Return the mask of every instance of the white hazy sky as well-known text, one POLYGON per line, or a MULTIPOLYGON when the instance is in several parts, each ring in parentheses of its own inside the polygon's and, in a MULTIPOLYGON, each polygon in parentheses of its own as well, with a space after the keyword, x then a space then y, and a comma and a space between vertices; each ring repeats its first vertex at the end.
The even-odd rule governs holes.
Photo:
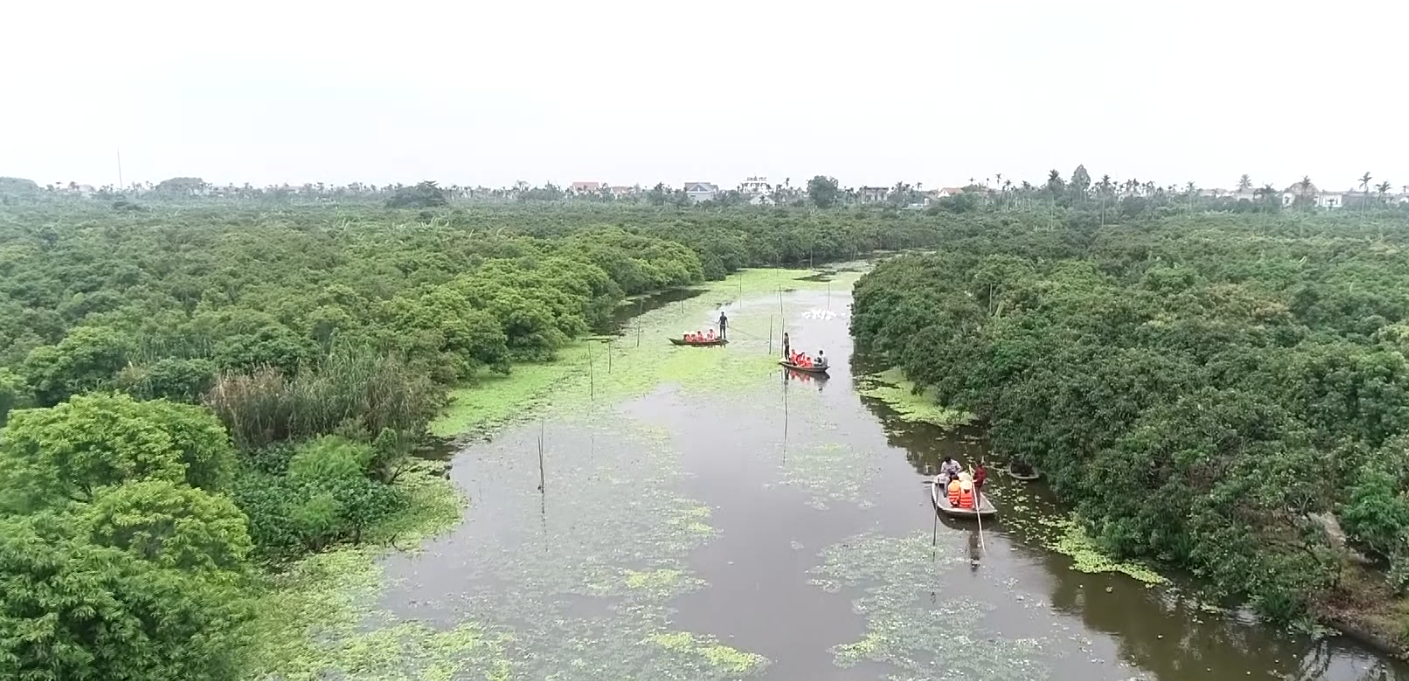
POLYGON ((897 2, 591 0, 568 2, 276 1, 207 2, 7 0, 0 16, 0 173, 45 182, 117 183, 116 149, 120 149, 127 182, 193 174, 215 183, 412 182, 426 178, 469 186, 597 180, 620 184, 705 180, 732 186, 749 174, 802 183, 815 173, 834 175, 846 186, 919 181, 930 187, 994 175, 1040 181, 1051 167, 1067 175, 1080 162, 1094 175, 1228 187, 1243 173, 1282 187, 1308 173, 1322 188, 1347 188, 1366 170, 1398 187, 1409 184, 1409 1, 1025 1, 1021 0, 897 2))

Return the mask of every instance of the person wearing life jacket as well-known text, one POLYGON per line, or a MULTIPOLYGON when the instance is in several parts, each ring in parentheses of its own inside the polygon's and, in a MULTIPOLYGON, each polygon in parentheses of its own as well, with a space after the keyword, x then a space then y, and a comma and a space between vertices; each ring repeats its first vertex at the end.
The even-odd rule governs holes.
POLYGON ((947 489, 948 500, 951 507, 958 507, 962 492, 960 479, 955 477, 950 479, 947 489))
POLYGON ((975 509, 975 500, 973 492, 973 481, 966 475, 962 475, 960 481, 960 492, 957 507, 967 509, 975 509))

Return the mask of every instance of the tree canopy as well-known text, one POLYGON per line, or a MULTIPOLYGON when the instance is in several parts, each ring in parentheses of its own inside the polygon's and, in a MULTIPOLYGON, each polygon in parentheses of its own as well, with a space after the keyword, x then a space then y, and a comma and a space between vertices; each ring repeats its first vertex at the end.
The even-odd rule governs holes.
MULTIPOLYGON (((920 389, 930 388, 946 406, 974 411, 987 423, 997 455, 1025 460, 1042 468, 1058 494, 1073 505, 1105 547, 1120 555, 1164 561, 1208 578, 1225 594, 1246 597, 1267 616, 1296 618, 1332 602, 1344 587, 1344 563, 1318 517, 1340 517, 1352 544, 1387 561, 1397 590, 1409 555, 1409 438, 1409 366, 1403 332, 1409 320, 1409 221, 1388 214, 1373 223, 1357 223, 1341 216, 1228 212, 1136 216, 1123 221, 1099 211, 1058 209, 1059 213, 984 211, 946 225, 938 253, 888 259, 856 286, 852 329, 861 352, 903 369, 920 389)), ((1049 189, 1061 190, 1061 179, 1054 172, 1049 189)))

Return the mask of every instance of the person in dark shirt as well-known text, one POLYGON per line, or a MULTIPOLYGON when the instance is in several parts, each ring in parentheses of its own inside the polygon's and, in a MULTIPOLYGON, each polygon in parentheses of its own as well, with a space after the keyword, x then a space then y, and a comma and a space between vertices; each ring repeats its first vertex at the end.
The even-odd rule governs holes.
POLYGON ((718 321, 719 331, 719 336, 721 340, 727 340, 727 326, 728 318, 722 310, 718 321))

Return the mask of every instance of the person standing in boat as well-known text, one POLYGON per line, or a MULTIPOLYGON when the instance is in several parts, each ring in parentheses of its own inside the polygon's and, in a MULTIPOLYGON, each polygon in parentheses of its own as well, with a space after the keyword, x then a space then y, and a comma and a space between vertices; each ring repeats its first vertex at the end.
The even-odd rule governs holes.
POLYGON ((782 338, 782 356, 791 363, 793 359, 790 352, 790 341, 788 333, 784 331, 782 338))
POLYGON ((725 340, 727 337, 727 324, 728 320, 726 315, 722 309, 718 322, 720 340, 725 340))
POLYGON ((987 471, 981 459, 975 466, 972 475, 975 497, 977 498, 981 493, 982 488, 986 479, 987 471))

